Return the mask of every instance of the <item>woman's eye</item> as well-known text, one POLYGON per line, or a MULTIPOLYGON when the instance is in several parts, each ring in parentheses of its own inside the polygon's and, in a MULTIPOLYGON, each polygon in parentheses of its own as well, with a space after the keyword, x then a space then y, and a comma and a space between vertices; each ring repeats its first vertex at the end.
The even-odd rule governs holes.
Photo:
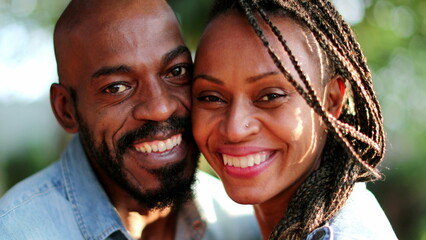
POLYGON ((165 76, 169 78, 172 77, 176 77, 181 76, 187 74, 187 68, 183 66, 179 66, 174 68, 165 76))
POLYGON ((224 101, 220 98, 216 96, 210 95, 206 96, 197 97, 197 100, 203 102, 222 102, 224 101))
POLYGON ((113 94, 118 94, 123 92, 129 89, 130 87, 126 85, 122 84, 113 84, 115 85, 108 86, 105 90, 106 93, 113 94))
POLYGON ((287 95, 283 94, 271 93, 272 94, 267 94, 263 96, 259 99, 256 101, 263 102, 271 101, 278 98, 284 97, 287 95))

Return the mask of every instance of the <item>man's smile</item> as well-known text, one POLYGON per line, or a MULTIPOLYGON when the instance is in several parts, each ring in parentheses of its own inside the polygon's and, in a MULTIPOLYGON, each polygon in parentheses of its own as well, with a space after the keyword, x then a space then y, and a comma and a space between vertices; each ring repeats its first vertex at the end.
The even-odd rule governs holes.
POLYGON ((148 153, 163 153, 169 151, 180 144, 182 141, 182 134, 178 134, 164 140, 154 140, 156 141, 138 143, 133 145, 134 149, 139 152, 148 153))

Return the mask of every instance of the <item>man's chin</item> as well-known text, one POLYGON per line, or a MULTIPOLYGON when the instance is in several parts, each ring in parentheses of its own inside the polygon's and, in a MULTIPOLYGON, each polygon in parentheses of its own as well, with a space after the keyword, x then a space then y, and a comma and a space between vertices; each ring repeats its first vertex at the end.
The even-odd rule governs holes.
POLYGON ((129 176, 121 176, 121 179, 116 179, 120 186, 125 190, 143 207, 149 209, 161 209, 172 206, 178 206, 192 198, 192 186, 195 181, 195 170, 197 163, 192 166, 188 165, 187 161, 183 160, 160 168, 151 169, 147 170, 153 179, 146 181, 145 178, 141 180, 141 184, 130 181, 129 176), (150 181, 158 187, 147 189, 149 187, 146 183, 150 181))

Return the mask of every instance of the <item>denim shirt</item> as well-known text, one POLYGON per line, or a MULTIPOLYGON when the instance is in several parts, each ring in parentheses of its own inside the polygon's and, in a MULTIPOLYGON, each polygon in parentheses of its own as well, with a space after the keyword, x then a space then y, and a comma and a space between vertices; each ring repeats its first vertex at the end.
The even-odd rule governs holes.
MULTIPOLYGON (((56 239, 132 239, 123 224, 118 214, 95 175, 87 159, 78 136, 73 138, 60 160, 38 173, 26 179, 9 190, 0 200, 0 239, 16 239, 37 240, 56 239)), ((220 239, 260 239, 260 233, 251 207, 237 204, 228 198, 221 183, 216 179, 200 171, 197 175, 197 181, 194 187, 196 198, 184 205, 178 215, 175 239, 203 239, 207 240, 220 239)))
POLYGON ((374 196, 366 187, 365 183, 356 183, 353 191, 345 204, 335 217, 334 217, 327 223, 309 234, 306 240, 396 240, 397 238, 388 219, 374 196))

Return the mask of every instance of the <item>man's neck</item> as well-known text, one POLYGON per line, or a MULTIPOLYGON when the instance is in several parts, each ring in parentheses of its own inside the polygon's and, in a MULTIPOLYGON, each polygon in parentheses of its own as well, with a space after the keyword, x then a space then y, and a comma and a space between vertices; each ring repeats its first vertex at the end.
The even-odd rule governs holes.
POLYGON ((142 213, 121 208, 122 209, 116 208, 124 225, 127 230, 132 237, 136 239, 141 239, 145 240, 154 239, 165 239, 170 240, 174 239, 176 222, 177 220, 177 213, 170 208, 168 208, 161 210, 154 210, 147 212, 142 213))
POLYGON ((173 240, 174 238, 177 221, 177 212, 172 207, 168 207, 160 210, 161 209, 150 210, 142 206, 122 188, 114 181, 102 171, 101 172, 96 164, 92 164, 100 182, 107 194, 112 204, 116 209, 125 228, 133 238, 145 240, 156 239, 173 240))

